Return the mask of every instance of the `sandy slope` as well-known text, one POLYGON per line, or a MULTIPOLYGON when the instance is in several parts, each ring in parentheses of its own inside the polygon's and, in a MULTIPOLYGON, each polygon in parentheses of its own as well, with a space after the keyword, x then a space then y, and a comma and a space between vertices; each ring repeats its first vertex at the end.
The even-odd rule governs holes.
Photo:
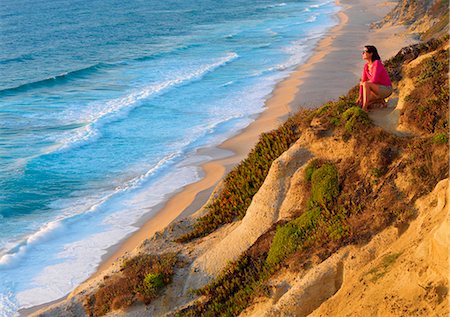
POLYGON ((269 300, 261 302, 240 316, 298 316, 398 316, 449 316, 449 306, 448 285, 449 279, 450 207, 450 194, 449 179, 439 182, 433 192, 417 201, 418 215, 405 232, 400 233, 396 228, 390 227, 379 234, 367 245, 361 248, 353 246, 344 248, 300 278, 288 276, 278 278, 278 285, 285 285, 285 293, 269 300))

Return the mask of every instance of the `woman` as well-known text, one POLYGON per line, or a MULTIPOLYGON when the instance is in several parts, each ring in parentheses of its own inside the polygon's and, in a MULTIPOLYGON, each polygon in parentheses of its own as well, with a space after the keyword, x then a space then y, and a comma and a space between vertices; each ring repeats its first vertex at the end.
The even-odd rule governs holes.
POLYGON ((361 105, 363 110, 368 111, 370 105, 381 103, 384 108, 387 105, 384 99, 392 94, 392 85, 388 74, 381 61, 381 59, 375 47, 370 45, 366 45, 362 53, 363 58, 366 62, 363 69, 362 75, 362 79, 360 83, 360 91, 357 103, 361 105))

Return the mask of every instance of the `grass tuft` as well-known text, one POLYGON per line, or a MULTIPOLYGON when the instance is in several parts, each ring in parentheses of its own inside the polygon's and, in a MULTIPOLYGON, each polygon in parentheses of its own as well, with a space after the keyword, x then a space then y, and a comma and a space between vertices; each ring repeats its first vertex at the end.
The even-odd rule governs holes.
POLYGON ((367 113, 359 107, 357 106, 353 106, 345 111, 342 115, 341 118, 344 123, 345 130, 350 133, 353 133, 359 131, 364 127, 371 123, 367 113))
POLYGON ((433 136, 433 143, 438 144, 447 144, 449 140, 448 135, 447 133, 438 133, 433 136))
POLYGON ((147 304, 157 297, 165 285, 169 284, 174 273, 174 267, 177 261, 176 254, 172 253, 157 255, 142 254, 130 259, 123 264, 121 269, 121 273, 104 280, 104 284, 93 294, 87 297, 85 307, 88 316, 102 316, 113 310, 124 309, 130 306, 138 300, 147 304))

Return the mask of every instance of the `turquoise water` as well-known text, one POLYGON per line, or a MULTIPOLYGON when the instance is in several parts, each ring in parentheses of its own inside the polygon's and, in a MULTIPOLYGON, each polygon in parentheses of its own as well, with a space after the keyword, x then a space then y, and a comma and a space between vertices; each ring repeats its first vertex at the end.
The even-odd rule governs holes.
POLYGON ((197 154, 198 149, 217 145, 253 121, 256 115, 264 110, 264 103, 276 83, 289 74, 293 67, 304 62, 321 36, 336 22, 335 14, 338 9, 332 0, 288 1, 166 1, 46 1, 3 0, 0 4, 0 119, 0 316, 13 316, 19 309, 48 302, 64 296, 95 271, 106 249, 136 230, 136 223, 142 216, 149 217, 168 196, 200 178, 199 164, 212 158, 197 154))

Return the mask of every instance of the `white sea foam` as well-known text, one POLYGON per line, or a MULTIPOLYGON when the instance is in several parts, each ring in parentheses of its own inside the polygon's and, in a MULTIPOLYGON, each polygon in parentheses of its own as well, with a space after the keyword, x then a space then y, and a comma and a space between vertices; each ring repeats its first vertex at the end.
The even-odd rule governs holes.
POLYGON ((281 7, 288 5, 285 3, 277 3, 275 4, 269 5, 265 8, 281 7))
POLYGON ((20 259, 24 256, 29 249, 46 241, 57 235, 61 234, 63 230, 61 221, 57 220, 48 223, 43 226, 36 232, 30 235, 11 249, 5 253, 0 257, 0 270, 10 267, 17 264, 20 259))
POLYGON ((111 100, 105 103, 98 102, 91 105, 86 112, 78 110, 73 110, 63 115, 70 118, 78 118, 87 124, 82 127, 66 133, 64 136, 57 141, 60 145, 59 150, 65 150, 85 144, 93 140, 100 135, 99 128, 102 124, 125 117, 131 110, 138 106, 141 101, 153 96, 157 95, 173 87, 177 87, 190 82, 198 80, 208 73, 238 58, 238 54, 232 52, 210 64, 209 63, 188 72, 180 74, 178 77, 145 87, 132 92, 125 96, 111 100))
POLYGON ((311 23, 315 22, 317 20, 317 16, 315 15, 313 15, 309 17, 306 21, 306 22, 311 23))
MULTIPOLYGON (((2 256, 0 262, 0 285, 3 290, 10 289, 12 284, 14 291, 0 299, 0 311, 6 311, 6 301, 12 307, 24 308, 44 303, 64 296, 85 279, 94 272, 107 248, 137 229, 135 223, 144 215, 154 212, 152 208, 156 206, 170 194, 186 185, 199 179, 199 172, 195 166, 177 164, 169 173, 152 181, 150 177, 178 155, 174 154, 166 157, 143 175, 134 178, 105 196, 99 199, 86 210, 76 210, 79 205, 84 205, 74 201, 71 207, 75 210, 62 212, 66 217, 45 224, 35 233, 29 236, 9 253, 2 256)), ((70 207, 66 201, 65 206, 70 207)))
POLYGON ((18 310, 17 304, 13 301, 10 299, 14 297, 14 295, 10 292, 6 293, 0 293, 0 317, 7 317, 18 316, 17 310, 18 310))
POLYGON ((334 1, 326 1, 321 3, 310 5, 309 8, 315 8, 313 9, 319 8, 326 5, 330 4, 334 1))

